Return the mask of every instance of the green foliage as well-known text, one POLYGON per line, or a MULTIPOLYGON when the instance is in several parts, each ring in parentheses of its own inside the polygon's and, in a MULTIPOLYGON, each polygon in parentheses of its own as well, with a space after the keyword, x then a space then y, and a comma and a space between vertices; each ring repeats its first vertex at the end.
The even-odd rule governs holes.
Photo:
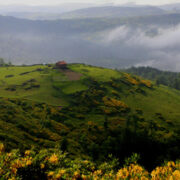
POLYGON ((0 66, 4 65, 4 63, 5 63, 3 58, 0 58, 0 66))
POLYGON ((26 179, 63 180, 68 179, 81 180, 88 179, 86 180, 97 179, 97 180, 104 179, 110 180, 117 179, 150 179, 174 179, 178 179, 180 176, 180 165, 179 161, 175 162, 170 161, 161 167, 158 167, 150 173, 142 167, 136 163, 138 156, 135 154, 130 158, 128 160, 129 165, 125 165, 123 168, 119 164, 117 159, 115 159, 110 155, 108 160, 100 164, 97 164, 89 160, 78 158, 74 159, 70 158, 67 153, 63 153, 58 149, 44 149, 36 151, 35 149, 27 150, 21 154, 19 150, 13 150, 9 152, 4 152, 4 145, 0 143, 0 175, 1 179, 7 180, 14 179, 21 180, 26 179))
POLYGON ((6 64, 3 58, 0 58, 0 67, 7 67, 12 66, 11 62, 7 63, 6 64))
POLYGON ((140 155, 136 153, 133 153, 129 158, 125 159, 125 165, 128 166, 131 164, 137 164, 137 163, 140 159, 140 155))

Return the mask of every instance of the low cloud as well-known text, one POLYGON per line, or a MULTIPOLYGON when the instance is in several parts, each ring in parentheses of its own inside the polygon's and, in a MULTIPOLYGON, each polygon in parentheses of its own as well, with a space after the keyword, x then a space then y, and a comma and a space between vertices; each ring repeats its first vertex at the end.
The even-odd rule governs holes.
POLYGON ((70 62, 76 62, 85 63, 107 67, 117 68, 121 68, 133 66, 151 66, 165 70, 180 71, 180 25, 172 27, 173 26, 162 28, 161 26, 149 25, 145 27, 131 26, 127 26, 123 25, 113 29, 104 31, 83 33, 79 32, 75 33, 69 32, 65 33, 55 32, 53 33, 47 32, 43 34, 37 32, 11 33, 0 33, 0 57, 4 57, 7 61, 11 61, 16 64, 20 64, 24 63, 29 64, 47 62, 56 62, 57 60, 64 59, 70 62))
POLYGON ((101 40, 98 42, 103 45, 110 48, 117 53, 120 59, 132 59, 132 61, 127 63, 127 66, 151 66, 167 70, 180 71, 180 26, 165 28, 151 26, 144 28, 135 28, 126 26, 122 26, 112 30, 101 33, 101 40))

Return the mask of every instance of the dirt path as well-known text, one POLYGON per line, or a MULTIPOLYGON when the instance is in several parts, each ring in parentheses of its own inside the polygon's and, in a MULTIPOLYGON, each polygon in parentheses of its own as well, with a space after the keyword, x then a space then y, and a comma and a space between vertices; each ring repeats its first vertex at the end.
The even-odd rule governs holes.
POLYGON ((80 80, 80 79, 82 75, 81 73, 78 73, 68 69, 69 70, 60 70, 63 74, 67 76, 67 78, 71 81, 75 81, 80 80))

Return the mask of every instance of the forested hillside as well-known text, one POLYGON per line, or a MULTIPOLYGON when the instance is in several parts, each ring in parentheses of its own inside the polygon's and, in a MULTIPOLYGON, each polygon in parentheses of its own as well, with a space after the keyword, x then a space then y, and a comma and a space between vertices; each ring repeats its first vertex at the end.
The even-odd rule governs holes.
POLYGON ((125 70, 128 72, 142 77, 148 79, 155 81, 156 85, 163 85, 167 86, 180 90, 180 73, 177 72, 163 71, 150 67, 133 67, 125 70))

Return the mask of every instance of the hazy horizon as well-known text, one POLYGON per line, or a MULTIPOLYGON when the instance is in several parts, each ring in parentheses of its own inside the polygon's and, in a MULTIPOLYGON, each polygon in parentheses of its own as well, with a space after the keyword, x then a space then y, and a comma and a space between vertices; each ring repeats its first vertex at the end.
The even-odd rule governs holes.
POLYGON ((90 1, 83 2, 82 0, 62 1, 38 1, 42 6, 29 6, 33 4, 34 0, 27 1, 25 6, 16 3, 26 3, 22 0, 15 1, 8 0, 4 3, 11 5, 6 7, 1 5, 5 2, 0 0, 0 15, 5 15, 0 17, 0 57, 15 64, 29 64, 54 62, 60 59, 64 59, 70 62, 75 62, 84 63, 106 67, 120 67, 118 68, 133 66, 151 66, 166 70, 180 71, 180 43, 179 39, 180 31, 180 5, 172 4, 165 6, 137 6, 133 3, 142 4, 146 4, 150 3, 151 5, 158 4, 177 3, 177 0, 171 1, 145 1, 139 0, 135 1, 101 0, 97 3, 90 1), (129 7, 117 7, 119 1, 129 7), (105 6, 102 8, 83 9, 89 7, 95 7, 98 6, 105 6), (61 6, 54 6, 57 2, 61 6), (12 5, 13 1, 16 5, 12 5), (78 9, 82 10, 74 11, 78 9))
POLYGON ((52 1, 46 0, 25 0, 27 1, 21 0, 5 0, 7 1, 0 0, 0 5, 4 6, 54 6, 66 4, 89 4, 100 5, 107 4, 122 5, 127 4, 148 5, 164 5, 169 4, 180 3, 180 1, 178 0, 150 0, 152 1, 146 0, 125 0, 98 0, 98 3, 97 1, 87 0, 86 1, 82 0, 60 0, 62 1, 56 0, 50 0, 52 1))

